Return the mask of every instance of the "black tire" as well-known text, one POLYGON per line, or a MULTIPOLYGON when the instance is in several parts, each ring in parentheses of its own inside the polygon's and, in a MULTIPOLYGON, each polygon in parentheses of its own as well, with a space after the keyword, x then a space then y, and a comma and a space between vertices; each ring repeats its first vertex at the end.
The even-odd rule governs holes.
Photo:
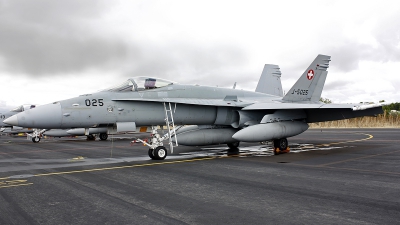
POLYGON ((235 142, 231 143, 228 143, 227 146, 231 149, 235 149, 239 147, 240 143, 241 142, 235 142))
POLYGON ((274 149, 279 148, 279 138, 278 140, 274 140, 273 143, 274 145, 274 149))
POLYGON ((155 160, 156 159, 154 155, 154 149, 149 149, 148 152, 149 157, 153 160, 155 160))
POLYGON ((87 135, 87 140, 95 140, 95 136, 91 134, 87 135))
POLYGON ((154 148, 153 155, 154 153, 154 158, 157 160, 163 160, 165 159, 167 155, 167 151, 165 147, 161 146, 158 146, 155 150, 154 148))
POLYGON ((40 142, 40 137, 38 136, 34 136, 36 137, 32 137, 32 142, 36 143, 40 142))
POLYGON ((100 133, 99 137, 101 141, 102 140, 104 140, 102 141, 107 140, 108 136, 108 134, 106 133, 100 133))
POLYGON ((280 139, 279 140, 279 148, 282 152, 282 150, 287 150, 288 146, 288 142, 286 138, 282 138, 280 139))

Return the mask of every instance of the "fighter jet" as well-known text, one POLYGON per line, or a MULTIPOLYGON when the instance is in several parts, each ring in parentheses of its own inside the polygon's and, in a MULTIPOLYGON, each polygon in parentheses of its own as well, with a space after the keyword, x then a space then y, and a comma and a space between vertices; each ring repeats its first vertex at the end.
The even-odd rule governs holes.
POLYGON ((365 116, 374 116, 383 112, 380 105, 342 104, 325 104, 319 101, 325 81, 330 60, 330 56, 318 55, 285 96, 282 97, 274 92, 264 93, 234 89, 194 85, 185 85, 162 79, 151 77, 136 77, 130 78, 121 84, 96 93, 83 95, 70 99, 59 101, 20 113, 9 118, 3 122, 17 126, 49 128, 107 127, 108 131, 132 131, 141 126, 152 126, 152 137, 149 142, 143 141, 149 148, 148 153, 151 159, 162 160, 167 156, 167 151, 162 142, 168 138, 171 152, 178 143, 184 145, 196 145, 227 144, 233 148, 237 147, 241 141, 250 142, 273 141, 276 152, 288 150, 287 138, 300 134, 309 128, 308 123, 337 120, 365 116), (166 126, 168 132, 162 136, 159 126, 166 126), (193 125, 197 126, 183 127, 179 125, 193 125))
POLYGON ((0 127, 11 127, 13 126, 5 123, 4 124, 4 120, 20 112, 22 112, 29 109, 35 108, 35 105, 22 105, 10 110, 4 110, 0 111, 0 127))
POLYGON ((22 105, 10 110, 2 110, 0 113, 0 132, 2 132, 8 134, 30 133, 34 131, 30 128, 27 128, 16 126, 11 125, 4 123, 4 120, 20 112, 34 108, 35 108, 35 105, 22 105))

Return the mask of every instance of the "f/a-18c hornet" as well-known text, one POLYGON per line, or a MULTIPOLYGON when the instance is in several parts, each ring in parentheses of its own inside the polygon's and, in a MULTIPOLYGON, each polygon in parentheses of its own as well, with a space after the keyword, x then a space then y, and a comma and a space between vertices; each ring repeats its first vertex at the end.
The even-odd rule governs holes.
POLYGON ((0 132, 6 133, 9 134, 28 133, 32 132, 34 131, 30 128, 27 128, 16 126, 11 125, 7 124, 4 123, 4 120, 20 112, 22 112, 29 109, 35 108, 35 105, 22 105, 10 110, 6 110, 6 109, 0 111, 0 132))
MULTIPOLYGON (((308 123, 337 120, 365 116, 374 116, 383 112, 381 105, 341 104, 325 104, 319 101, 326 78, 330 60, 330 56, 318 55, 286 95, 282 97, 281 90, 263 90, 261 79, 255 92, 233 89, 194 85, 184 85, 161 79, 150 77, 132 77, 120 85, 96 93, 83 95, 73 98, 56 102, 25 111, 9 118, 3 122, 17 126, 42 128, 46 129, 57 128, 107 127, 109 133, 124 131, 135 131, 137 127, 152 126, 152 136, 148 142, 138 139, 150 148, 148 152, 151 159, 162 160, 167 156, 167 150, 163 145, 163 141, 168 139, 171 153, 178 144, 196 146, 218 144, 227 144, 231 148, 237 147, 241 141, 252 142, 273 141, 276 152, 288 150, 287 138, 300 134, 308 129, 308 123), (167 132, 163 136, 159 130, 166 125, 167 132)), ((280 85, 280 72, 277 68, 276 73, 280 85)))

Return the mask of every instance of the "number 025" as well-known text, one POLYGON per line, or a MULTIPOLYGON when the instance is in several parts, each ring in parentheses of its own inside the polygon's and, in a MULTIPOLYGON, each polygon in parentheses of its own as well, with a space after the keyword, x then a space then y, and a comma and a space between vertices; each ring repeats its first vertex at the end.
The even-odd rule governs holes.
POLYGON ((102 106, 104 105, 103 100, 104 99, 86 99, 85 101, 85 105, 88 106, 102 106))

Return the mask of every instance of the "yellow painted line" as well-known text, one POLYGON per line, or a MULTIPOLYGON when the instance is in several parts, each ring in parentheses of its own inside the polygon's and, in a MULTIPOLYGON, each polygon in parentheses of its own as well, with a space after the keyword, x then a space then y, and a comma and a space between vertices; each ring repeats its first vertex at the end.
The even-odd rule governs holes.
POLYGON ((26 184, 27 180, 8 180, 6 181, 0 181, 0 188, 7 188, 11 187, 26 186, 34 184, 32 183, 27 183, 26 184))
MULTIPOLYGON (((75 148, 61 149, 55 150, 51 149, 45 150, 30 150, 15 152, 0 152, 0 155, 5 154, 17 154, 30 153, 47 152, 56 152, 73 151, 87 150, 91 150, 106 149, 110 147, 111 146, 104 146, 102 147, 98 147, 80 148, 75 148)), ((113 146, 113 148, 132 148, 129 146, 125 146, 119 145, 121 146, 113 146)), ((43 142, 42 144, 44 144, 43 142)))
POLYGON ((2 181, 1 180, 0 185, 5 184, 21 183, 27 182, 27 180, 11 180, 7 181, 2 181))
POLYGON ((34 183, 27 183, 25 184, 20 184, 12 185, 4 186, 0 186, 0 188, 8 188, 12 187, 25 186, 31 185, 34 183))
MULTIPOLYGON (((122 166, 110 167, 101 168, 89 169, 81 170, 69 171, 59 172, 47 173, 32 175, 32 177, 48 176, 55 175, 72 174, 76 173, 93 172, 111 170, 121 169, 130 168, 141 167, 152 166, 168 164, 172 164, 188 162, 202 161, 207 160, 219 158, 223 158, 221 157, 207 157, 205 158, 190 159, 184 160, 170 161, 142 164, 138 164, 126 166, 122 166)), ((0 180, 5 180, 10 179, 10 177, 2 177, 0 180)), ((5 181, 0 181, 0 182, 4 182, 5 181)))
POLYGON ((76 173, 93 172, 111 170, 121 169, 130 168, 141 167, 152 166, 168 164, 172 164, 188 162, 202 161, 211 159, 215 159, 217 157, 210 157, 206 158, 191 159, 185 160, 171 161, 143 164, 138 164, 126 166, 107 167, 103 168, 88 169, 82 170, 68 171, 60 172, 46 173, 33 175, 34 177, 47 176, 55 175, 72 174, 76 173))
POLYGON ((317 147, 326 146, 341 144, 347 143, 358 142, 359 142, 371 139, 373 138, 373 135, 364 133, 358 133, 356 134, 361 134, 369 136, 367 138, 354 140, 340 142, 336 142, 325 144, 316 145, 317 147))

